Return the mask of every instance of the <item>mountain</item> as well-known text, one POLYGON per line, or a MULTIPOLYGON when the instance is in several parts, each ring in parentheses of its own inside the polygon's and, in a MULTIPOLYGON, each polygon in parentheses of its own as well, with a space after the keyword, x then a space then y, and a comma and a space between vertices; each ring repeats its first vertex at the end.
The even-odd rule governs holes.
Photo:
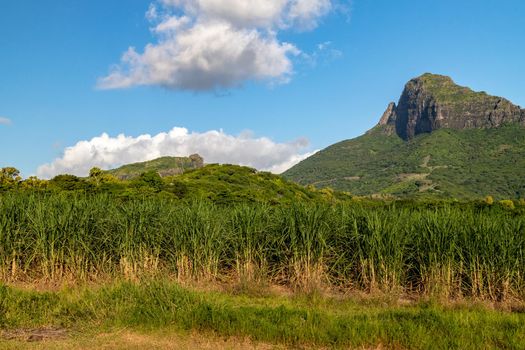
POLYGON ((360 195, 376 195, 402 197, 430 197, 472 199, 491 195, 497 198, 512 198, 525 197, 525 178, 522 173, 525 168, 525 111, 504 98, 492 96, 456 85, 451 78, 427 73, 408 82, 397 104, 390 103, 377 126, 358 138, 337 143, 319 152, 286 171, 283 176, 304 185, 313 185, 317 187, 330 187, 360 195))
POLYGON ((126 180, 135 178, 148 171, 152 170, 158 172, 163 177, 181 174, 190 169, 195 169, 202 168, 204 165, 203 159, 199 154, 194 154, 187 157, 162 157, 150 161, 128 164, 116 169, 114 169, 106 172, 122 180, 126 180))

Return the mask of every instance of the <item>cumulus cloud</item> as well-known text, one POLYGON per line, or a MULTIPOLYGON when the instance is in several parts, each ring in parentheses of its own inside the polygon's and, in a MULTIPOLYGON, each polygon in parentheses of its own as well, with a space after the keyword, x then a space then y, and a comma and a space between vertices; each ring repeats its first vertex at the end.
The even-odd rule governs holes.
POLYGON ((10 125, 12 123, 10 119, 5 117, 0 117, 0 125, 10 125))
MULTIPOLYGON (((292 71, 292 64, 287 55, 299 52, 292 44, 280 43, 273 37, 263 37, 257 30, 235 29, 227 22, 218 22, 211 24, 197 24, 175 36, 156 45, 148 45, 141 55, 131 48, 124 54, 121 65, 98 83, 104 88, 124 88, 136 85, 158 85, 172 89, 184 89, 198 91, 232 87, 250 79, 260 80, 269 78, 283 82, 287 81, 292 71)), ((157 30, 162 26, 179 27, 181 20, 174 20, 180 23, 162 23, 157 30)))
POLYGON ((42 178, 50 178, 58 174, 70 173, 79 176, 86 176, 91 168, 96 166, 105 169, 115 168, 124 164, 149 160, 164 156, 186 156, 197 153, 203 157, 206 163, 226 163, 250 166, 257 169, 280 173, 286 170, 312 154, 314 152, 305 152, 309 142, 305 139, 301 139, 286 143, 277 143, 266 137, 255 137, 246 132, 236 136, 226 134, 223 130, 218 131, 214 130, 201 133, 191 132, 184 128, 175 127, 168 132, 164 132, 153 136, 147 134, 134 137, 121 134, 113 138, 105 133, 90 140, 82 141, 73 146, 66 148, 62 156, 50 163, 40 166, 37 171, 37 175, 42 178))
POLYGON ((318 19, 330 11, 332 7, 332 3, 331 0, 296 0, 292 1, 289 14, 290 20, 296 24, 306 29, 310 29, 315 28, 318 24, 318 19))
POLYGON ((291 28, 306 30, 316 28, 319 20, 333 8, 332 0, 160 0, 149 7, 145 17, 153 24, 152 31, 156 38, 156 42, 148 44, 141 53, 131 46, 122 56, 120 63, 112 68, 109 74, 98 81, 98 87, 104 89, 126 88, 141 85, 150 85, 161 86, 169 89, 198 91, 222 89, 238 86, 248 80, 279 82, 288 82, 293 72, 292 58, 302 53, 294 44, 278 40, 279 31, 291 28))
POLYGON ((264 27, 268 28, 277 25, 281 26, 281 21, 287 6, 290 0, 252 0, 248 1, 244 0, 161 0, 162 4, 169 8, 177 9, 181 9, 186 13, 201 20, 207 21, 212 20, 224 20, 236 26, 248 28, 260 27, 264 27))

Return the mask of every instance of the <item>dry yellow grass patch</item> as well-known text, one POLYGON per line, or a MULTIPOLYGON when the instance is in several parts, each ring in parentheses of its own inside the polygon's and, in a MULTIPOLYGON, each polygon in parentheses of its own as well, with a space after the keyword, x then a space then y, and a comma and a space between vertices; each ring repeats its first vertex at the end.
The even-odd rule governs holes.
POLYGON ((94 336, 86 335, 81 335, 70 337, 65 337, 60 333, 60 337, 44 336, 43 339, 40 335, 45 333, 44 330, 21 330, 16 334, 20 335, 9 340, 0 340, 0 349, 15 349, 26 350, 46 349, 56 350, 94 349, 115 350, 119 349, 134 350, 157 349, 161 350, 178 349, 196 349, 209 350, 230 349, 234 350, 255 349, 263 350, 272 349, 285 349, 287 347, 252 341, 248 338, 233 337, 223 338, 208 334, 200 334, 196 333, 184 334, 176 332, 170 333, 164 332, 140 333, 128 330, 124 330, 119 332, 98 334, 94 336))

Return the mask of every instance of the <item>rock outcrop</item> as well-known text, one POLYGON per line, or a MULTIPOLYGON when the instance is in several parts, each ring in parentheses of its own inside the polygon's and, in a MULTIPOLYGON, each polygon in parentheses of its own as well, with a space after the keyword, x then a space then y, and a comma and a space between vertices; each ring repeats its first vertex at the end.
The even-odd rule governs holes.
POLYGON ((476 128, 491 128, 500 126, 507 123, 520 123, 525 124, 525 110, 503 98, 489 95, 484 92, 475 92, 468 88, 456 85, 451 78, 427 73, 408 82, 405 87, 398 104, 390 103, 377 125, 383 126, 386 133, 396 132, 401 138, 408 140, 421 133, 428 133, 441 128, 461 129, 476 128))
POLYGON ((379 125, 390 125, 394 123, 395 122, 396 114, 396 104, 392 101, 388 106, 386 110, 383 114, 378 124, 379 125))
POLYGON ((196 169, 201 168, 204 166, 204 159, 198 154, 193 154, 189 156, 189 158, 191 161, 191 163, 192 167, 196 169))

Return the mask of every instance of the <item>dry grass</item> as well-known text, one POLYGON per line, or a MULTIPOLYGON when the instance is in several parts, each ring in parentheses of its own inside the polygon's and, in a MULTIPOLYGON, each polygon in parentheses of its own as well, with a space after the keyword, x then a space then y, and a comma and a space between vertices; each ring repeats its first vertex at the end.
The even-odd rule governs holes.
MULTIPOLYGON (((169 333, 140 333, 127 330, 111 333, 103 333, 93 336, 80 335, 75 337, 54 336, 50 335, 42 339, 35 335, 46 333, 46 329, 38 330, 21 330, 20 334, 25 334, 30 337, 33 332, 33 338, 20 339, 0 340, 0 349, 35 350, 43 349, 50 350, 61 350, 92 349, 115 350, 119 349, 134 350, 154 349, 163 350, 239 350, 255 349, 259 350, 282 349, 313 349, 313 347, 279 345, 253 341, 248 338, 233 337, 225 338, 209 334, 201 334, 197 333, 183 334, 177 332, 169 333)), ((382 350, 391 349, 380 344, 373 347, 360 347, 359 350, 382 350)), ((328 349, 324 347, 315 347, 315 349, 328 349)), ((403 348, 395 348, 401 350, 403 348)))
POLYGON ((69 349, 103 349, 107 350, 120 349, 135 349, 139 350, 150 349, 189 349, 208 349, 212 350, 223 349, 241 350, 246 349, 287 349, 284 346, 252 341, 248 338, 232 337, 224 338, 211 334, 201 334, 197 333, 183 334, 179 332, 162 332, 142 333, 126 330, 110 333, 103 333, 95 335, 78 335, 70 337, 65 337, 63 332, 52 331, 48 329, 36 329, 34 330, 20 330, 11 332, 12 337, 8 340, 0 341, 0 349, 69 349))

